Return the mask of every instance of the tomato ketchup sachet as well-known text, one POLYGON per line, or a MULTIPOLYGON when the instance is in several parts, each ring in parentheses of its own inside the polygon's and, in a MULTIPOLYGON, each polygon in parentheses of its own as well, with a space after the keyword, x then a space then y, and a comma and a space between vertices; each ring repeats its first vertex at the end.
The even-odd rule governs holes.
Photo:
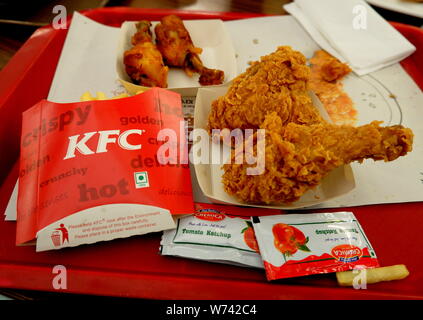
POLYGON ((243 208, 232 206, 201 203, 195 203, 195 214, 177 219, 177 229, 164 231, 161 243, 161 254, 176 256, 213 262, 260 268, 263 268, 263 263, 259 251, 250 219, 251 214, 274 214, 280 211, 275 210, 252 208, 243 208))
POLYGON ((377 257, 362 228, 352 212, 337 212, 335 213, 293 214, 259 217, 252 217, 253 226, 268 280, 278 279, 316 274, 347 271, 356 268, 370 268, 379 267, 377 257))
POLYGON ((176 228, 172 215, 194 212, 185 130, 180 94, 162 89, 153 88, 143 93, 129 98, 60 104, 43 100, 23 114, 17 220, 17 245, 32 243, 36 238, 36 250, 41 251, 68 247, 176 228))

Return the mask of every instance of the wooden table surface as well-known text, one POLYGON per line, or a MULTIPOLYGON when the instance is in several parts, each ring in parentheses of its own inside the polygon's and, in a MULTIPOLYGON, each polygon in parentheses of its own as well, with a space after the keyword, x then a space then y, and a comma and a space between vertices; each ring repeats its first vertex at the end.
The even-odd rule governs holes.
MULTIPOLYGON (((65 6, 69 15, 75 10, 80 10, 105 6, 125 6, 141 8, 167 8, 185 10, 193 10, 227 12, 248 12, 270 14, 286 14, 282 7, 285 4, 291 2, 290 0, 123 0, 119 1, 107 0, 63 0, 57 1, 41 0, 25 3, 25 7, 12 1, 0 0, 0 70, 3 68, 21 46, 39 26, 50 24, 55 15, 52 11, 54 6, 58 4, 65 6)), ((2 289, 0 292, 16 299, 42 299, 57 298, 57 294, 42 292, 33 292, 17 290, 8 290, 2 289)), ((385 19, 419 26, 423 23, 421 19, 377 8, 375 8, 385 19)))

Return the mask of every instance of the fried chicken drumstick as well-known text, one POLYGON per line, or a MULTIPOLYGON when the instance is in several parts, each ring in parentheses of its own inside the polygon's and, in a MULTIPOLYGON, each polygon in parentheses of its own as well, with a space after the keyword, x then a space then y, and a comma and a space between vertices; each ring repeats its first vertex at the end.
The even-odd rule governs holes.
POLYGON ((160 52, 152 41, 151 24, 149 21, 141 21, 136 25, 137 29, 137 33, 134 34, 131 40, 133 47, 129 50, 125 51, 124 56, 124 61, 126 72, 134 82, 140 85, 151 87, 158 87, 167 88, 167 81, 168 67, 164 65, 162 56, 160 52))
POLYGON ((190 36, 181 19, 177 16, 173 15, 169 15, 162 18, 160 23, 155 27, 156 41, 158 48, 162 54, 167 65, 175 67, 183 68, 185 72, 188 76, 192 76, 194 72, 200 74, 199 81, 201 85, 215 85, 223 83, 224 77, 224 71, 206 68, 203 64, 199 56, 203 50, 194 46, 190 36))
POLYGON ((283 121, 276 113, 272 113, 267 116, 261 127, 266 130, 265 162, 263 174, 255 175, 248 175, 246 169, 253 165, 241 164, 235 164, 233 151, 231 164, 224 164, 223 182, 226 192, 248 203, 291 203, 296 201, 308 190, 318 185, 323 178, 333 169, 353 161, 361 162, 365 159, 392 161, 412 150, 413 135, 412 131, 399 125, 387 127, 380 127, 378 122, 374 121, 370 124, 358 127, 348 126, 340 126, 329 124, 299 125, 295 123, 290 123, 284 126, 283 121))
POLYGON ((306 59, 303 54, 287 46, 277 48, 276 52, 263 56, 259 62, 255 62, 242 74, 235 78, 227 93, 213 102, 209 116, 208 124, 209 130, 227 128, 231 130, 236 128, 245 129, 255 129, 259 127, 268 113, 275 112, 282 120, 282 124, 285 125, 290 122, 305 124, 320 123, 324 121, 313 104, 308 92, 308 84, 310 71, 306 64, 306 59))

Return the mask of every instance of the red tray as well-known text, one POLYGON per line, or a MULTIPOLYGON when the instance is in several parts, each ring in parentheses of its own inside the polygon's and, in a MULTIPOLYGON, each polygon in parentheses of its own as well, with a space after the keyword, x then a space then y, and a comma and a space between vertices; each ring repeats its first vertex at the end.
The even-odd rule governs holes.
MULTIPOLYGON (((354 212, 369 237, 382 265, 406 264, 410 271, 410 276, 403 280, 369 285, 366 291, 338 287, 334 274, 290 279, 271 283, 267 282, 263 271, 171 257, 163 257, 158 254, 160 234, 153 234, 57 251, 36 253, 34 247, 15 247, 15 222, 5 222, 0 216, 0 287, 48 291, 55 291, 51 282, 56 274, 52 273, 54 265, 64 265, 67 270, 67 288, 64 292, 87 294, 163 299, 423 299, 423 239, 420 234, 423 223, 423 203, 409 203, 405 204, 366 206, 346 209, 354 212)), ((0 74, 0 178, 0 214, 4 211, 18 175, 18 168, 15 164, 18 156, 21 113, 47 95, 67 31, 44 27, 37 30, 18 52, 0 74)), ((165 15, 174 13, 185 19, 215 18, 227 20, 258 16, 254 14, 198 12, 167 10, 120 8, 104 8, 82 12, 87 16, 101 23, 117 27, 125 20, 149 19, 156 20, 165 15)), ((423 31, 414 27, 393 23, 419 50, 401 63, 422 89, 423 87, 423 31)))

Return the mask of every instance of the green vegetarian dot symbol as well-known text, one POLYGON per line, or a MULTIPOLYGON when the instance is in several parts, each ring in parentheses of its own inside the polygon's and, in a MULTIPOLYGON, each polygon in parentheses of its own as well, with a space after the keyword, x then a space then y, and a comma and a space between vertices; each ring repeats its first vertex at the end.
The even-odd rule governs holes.
POLYGON ((139 176, 138 179, 139 181, 143 181, 144 180, 144 176, 139 176))

